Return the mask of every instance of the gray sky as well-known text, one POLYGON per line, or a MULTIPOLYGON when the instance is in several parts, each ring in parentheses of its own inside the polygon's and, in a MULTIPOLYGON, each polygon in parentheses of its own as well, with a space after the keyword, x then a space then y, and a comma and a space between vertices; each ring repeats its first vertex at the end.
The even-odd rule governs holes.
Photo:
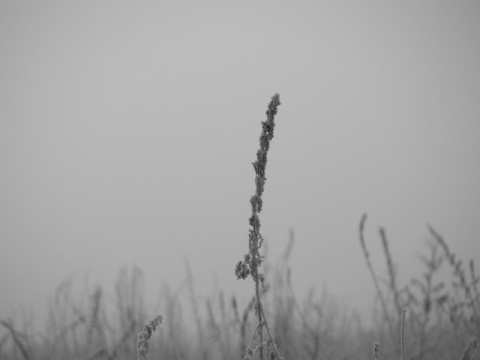
POLYGON ((47 298, 62 280, 73 274, 80 280, 88 272, 90 284, 112 285, 122 265, 138 264, 145 272, 147 291, 153 301, 163 280, 174 286, 185 278, 184 257, 190 261, 198 293, 207 295, 215 286, 248 298, 253 292, 252 281, 236 281, 232 268, 247 251, 249 200, 254 191, 253 163, 267 104, 276 91, 281 99, 275 136, 270 150, 261 222, 272 260, 285 250, 290 226, 297 234, 291 262, 295 289, 303 295, 309 287, 326 285, 332 294, 351 299, 353 305, 364 306, 373 300, 373 286, 363 260, 357 231, 362 212, 369 212, 366 235, 378 273, 385 269, 377 229, 384 225, 403 281, 421 272, 415 253, 424 251, 428 222, 441 233, 463 260, 480 259, 480 205, 480 4, 475 1, 371 1, 87 1, 5 1, 0 2, 0 290, 0 319, 23 307, 33 309, 41 319, 47 298))

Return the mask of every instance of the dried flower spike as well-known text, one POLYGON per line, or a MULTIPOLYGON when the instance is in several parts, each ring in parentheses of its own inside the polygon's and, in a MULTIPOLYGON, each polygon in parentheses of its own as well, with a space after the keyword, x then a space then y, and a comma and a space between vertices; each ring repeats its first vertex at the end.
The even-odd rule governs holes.
POLYGON ((138 360, 147 360, 147 356, 149 349, 149 344, 148 342, 156 328, 158 326, 162 323, 163 319, 162 315, 158 315, 158 316, 151 320, 147 322, 144 326, 143 330, 139 333, 138 337, 137 346, 137 352, 138 360))
POLYGON ((235 273, 238 279, 244 279, 251 275, 255 284, 255 296, 256 300, 255 311, 258 319, 258 323, 247 349, 246 359, 251 358, 252 354, 251 343, 258 334, 258 346, 256 351, 259 355, 260 360, 264 360, 264 352, 263 329, 267 332, 268 340, 266 341, 268 358, 278 360, 280 357, 266 320, 261 300, 260 285, 265 291, 264 276, 258 271, 264 259, 259 251, 263 242, 263 238, 260 232, 261 223, 258 215, 261 211, 263 206, 262 195, 264 191, 267 159, 267 155, 274 132, 275 124, 274 120, 280 101, 279 94, 275 94, 272 98, 269 104, 266 112, 267 120, 262 122, 262 131, 259 140, 260 148, 257 152, 257 157, 253 165, 255 173, 255 193, 250 199, 252 213, 249 219, 249 252, 244 256, 244 260, 237 263, 235 269, 235 273))

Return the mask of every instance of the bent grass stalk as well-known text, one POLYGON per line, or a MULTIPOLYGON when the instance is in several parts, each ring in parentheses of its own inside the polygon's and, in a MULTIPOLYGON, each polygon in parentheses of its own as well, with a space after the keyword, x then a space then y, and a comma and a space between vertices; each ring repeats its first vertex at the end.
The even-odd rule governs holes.
POLYGON ((163 322, 163 318, 160 314, 153 319, 149 321, 144 325, 143 330, 139 333, 138 337, 137 346, 137 350, 138 360, 147 360, 147 355, 149 351, 149 344, 148 342, 156 328, 158 326, 163 322))
POLYGON ((266 178, 265 173, 267 158, 267 154, 270 146, 270 142, 273 138, 275 124, 274 120, 280 101, 278 92, 272 98, 269 104, 266 112, 267 120, 262 122, 262 132, 259 139, 260 144, 260 148, 257 152, 257 158, 253 165, 255 172, 255 181, 256 187, 255 194, 251 197, 250 201, 252 209, 252 214, 249 219, 249 223, 251 227, 249 231, 249 252, 244 256, 244 260, 238 262, 235 269, 235 273, 238 279, 245 279, 251 274, 255 284, 255 295, 256 301, 254 306, 258 321, 250 342, 245 359, 250 359, 253 354, 251 347, 252 341, 258 333, 259 340, 259 344, 256 350, 259 354, 259 359, 264 360, 264 352, 263 329, 265 328, 268 338, 266 345, 268 349, 270 359, 280 359, 276 345, 270 331, 265 315, 261 299, 260 286, 265 290, 264 275, 258 271, 263 261, 263 257, 259 251, 263 242, 263 238, 260 232, 260 220, 258 214, 261 212, 263 203, 262 198, 266 178))
POLYGON ((11 323, 7 321, 1 320, 0 322, 2 326, 6 328, 10 333, 13 340, 19 349, 22 355, 25 360, 30 360, 31 358, 26 348, 20 339, 18 335, 18 333, 14 328, 14 327, 11 323))
POLYGON ((388 243, 384 227, 380 227, 379 231, 386 259, 389 278, 389 286, 393 295, 394 302, 397 313, 397 320, 401 316, 402 308, 400 302, 400 294, 396 282, 396 273, 391 253, 389 249, 388 243))
POLYGON ((380 300, 383 312, 384 317, 387 321, 388 326, 390 333, 391 338, 393 343, 395 344, 395 339, 396 337, 393 325, 387 309, 386 301, 380 288, 377 277, 375 273, 372 265, 370 259, 370 255, 366 246, 364 236, 364 232, 365 224, 367 219, 367 215, 368 214, 364 213, 361 219, 359 227, 359 234, 361 245, 366 262, 371 276, 374 283, 377 294, 380 300))
MULTIPOLYGON (((466 271, 461 260, 457 259, 455 254, 451 252, 446 242, 441 235, 430 226, 428 226, 430 232, 433 237, 440 245, 443 249, 446 257, 451 266, 454 270, 454 274, 458 279, 457 285, 464 291, 465 303, 471 310, 473 314, 472 322, 475 329, 469 329, 476 338, 480 337, 480 298, 478 292, 477 283, 480 279, 475 275, 474 268, 473 258, 470 263, 471 283, 467 279, 466 271)), ((466 325, 469 327, 471 326, 467 321, 466 325)))

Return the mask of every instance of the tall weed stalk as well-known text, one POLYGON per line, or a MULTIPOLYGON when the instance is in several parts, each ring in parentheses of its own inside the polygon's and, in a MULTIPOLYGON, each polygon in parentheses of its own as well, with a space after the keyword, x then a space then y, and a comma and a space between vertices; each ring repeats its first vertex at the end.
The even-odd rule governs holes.
POLYGON ((267 160, 267 154, 274 135, 274 130, 275 124, 274 120, 280 101, 279 94, 275 94, 272 98, 269 104, 266 112, 267 120, 262 122, 262 132, 259 140, 260 144, 260 148, 257 152, 257 158, 253 165, 255 172, 255 183, 256 187, 255 194, 251 197, 250 201, 252 209, 252 214, 249 220, 250 227, 249 234, 249 252, 245 255, 243 260, 238 262, 235 269, 235 273, 238 279, 246 279, 250 274, 253 279, 255 284, 255 302, 254 307, 258 322, 247 349, 247 353, 244 359, 251 359, 256 351, 261 360, 265 358, 264 348, 267 348, 269 360, 280 359, 278 351, 266 319, 261 298, 261 287, 265 292, 265 277, 259 270, 264 258, 259 252, 263 242, 263 238, 260 232, 260 225, 259 213, 261 212, 263 203, 262 196, 264 189, 266 179, 265 175, 267 160), (252 343, 258 337, 258 346, 252 350, 252 343), (267 342, 263 341, 264 329, 267 335, 267 342))

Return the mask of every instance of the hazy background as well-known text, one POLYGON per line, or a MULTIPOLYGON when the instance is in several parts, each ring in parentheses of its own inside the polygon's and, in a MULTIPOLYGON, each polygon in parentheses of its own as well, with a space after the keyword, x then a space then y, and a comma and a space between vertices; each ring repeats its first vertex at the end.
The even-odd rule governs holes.
POLYGON ((87 274, 90 283, 112 287, 121 266, 138 264, 144 271, 148 301, 152 304, 163 281, 174 287, 186 278, 185 258, 190 262, 198 294, 207 295, 216 287, 248 299, 253 293, 252 281, 237 281, 232 269, 247 251, 249 200, 255 189, 253 165, 266 106, 276 91, 281 99, 275 136, 270 150, 261 222, 272 262, 285 250, 289 228, 295 229, 296 239, 291 261, 294 287, 302 295, 311 287, 326 287, 331 294, 367 310, 374 293, 358 240, 358 225, 363 212, 369 213, 366 235, 376 269, 381 274, 385 268, 377 226, 384 226, 403 283, 422 270, 415 253, 424 251, 429 222, 464 260, 480 260, 480 2, 410 1, 405 2, 281 1, 12 1, 0 1, 0 319, 32 310, 40 320, 45 315, 47 299, 61 281, 72 276, 81 283, 87 274))

